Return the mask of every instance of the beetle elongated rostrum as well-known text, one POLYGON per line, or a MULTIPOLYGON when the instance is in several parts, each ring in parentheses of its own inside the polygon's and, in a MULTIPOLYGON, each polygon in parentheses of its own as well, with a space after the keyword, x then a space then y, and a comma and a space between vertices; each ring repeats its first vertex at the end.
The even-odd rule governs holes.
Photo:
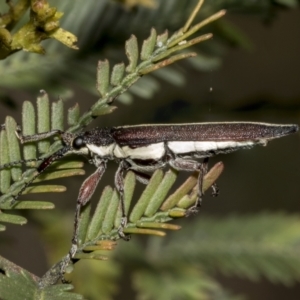
MULTIPOLYGON (((76 254, 78 239, 78 223, 81 208, 90 200, 101 178, 105 171, 108 160, 115 160, 119 165, 115 177, 115 185, 120 197, 122 216, 121 224, 118 232, 121 237, 126 238, 123 231, 127 221, 124 204, 124 187, 123 180, 125 172, 129 170, 134 172, 138 181, 147 184, 150 178, 149 174, 159 168, 169 166, 179 171, 199 171, 198 182, 198 195, 195 205, 190 209, 190 213, 196 211, 201 206, 203 178, 207 170, 208 159, 214 155, 230 153, 239 149, 246 149, 251 148, 255 145, 266 145, 268 141, 285 136, 298 131, 298 125, 290 124, 286 125, 249 122, 223 122, 219 123, 205 123, 141 125, 106 128, 97 128, 90 131, 74 134, 57 130, 24 137, 19 129, 16 134, 22 143, 37 141, 56 135, 60 135, 64 146, 59 151, 44 159, 38 167, 36 176, 21 189, 15 199, 22 193, 29 184, 51 164, 69 153, 74 153, 88 156, 97 169, 94 173, 85 180, 80 189, 77 201, 75 221, 70 258, 76 254), (201 163, 194 159, 202 159, 201 163)), ((1 166, 8 167, 12 163, 1 166)))

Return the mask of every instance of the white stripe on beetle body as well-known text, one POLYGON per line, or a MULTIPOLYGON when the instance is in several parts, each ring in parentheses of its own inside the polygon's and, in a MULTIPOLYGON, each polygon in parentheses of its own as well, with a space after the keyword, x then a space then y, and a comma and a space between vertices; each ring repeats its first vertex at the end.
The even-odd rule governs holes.
POLYGON ((242 148, 248 148, 253 147, 256 143, 252 141, 239 142, 233 141, 222 141, 214 142, 208 141, 210 142, 168 142, 167 144, 169 149, 175 154, 182 154, 195 153, 200 152, 205 158, 205 152, 207 155, 211 151, 215 151, 229 149, 234 149, 236 150, 242 148))
POLYGON ((113 156, 113 152, 116 144, 114 143, 111 144, 107 146, 97 146, 93 144, 86 144, 86 146, 89 150, 92 153, 104 158, 105 157, 111 157, 113 156))
POLYGON ((87 144, 86 146, 90 151, 90 152, 103 158, 113 159, 150 160, 155 160, 157 161, 163 158, 166 154, 166 150, 165 145, 174 155, 187 154, 185 155, 191 154, 190 157, 198 157, 196 158, 211 156, 210 152, 222 153, 227 150, 229 152, 241 149, 251 148, 255 145, 260 144, 265 145, 267 141, 265 140, 261 140, 257 141, 221 141, 215 142, 211 141, 197 142, 175 141, 163 143, 164 142, 150 144, 150 145, 132 148, 129 146, 120 147, 116 142, 106 146, 96 146, 92 144, 87 144))
POLYGON ((156 143, 145 146, 133 148, 126 146, 121 147, 116 144, 116 146, 114 152, 114 156, 117 158, 122 158, 127 159, 125 158, 144 160, 152 159, 153 160, 158 160, 164 157, 165 153, 165 147, 163 142, 159 143, 156 143))

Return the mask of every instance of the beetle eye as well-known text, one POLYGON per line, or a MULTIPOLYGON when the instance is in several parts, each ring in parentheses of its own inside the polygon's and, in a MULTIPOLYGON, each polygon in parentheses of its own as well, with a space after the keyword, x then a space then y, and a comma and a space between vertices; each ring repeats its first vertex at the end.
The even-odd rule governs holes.
POLYGON ((84 140, 81 136, 77 136, 79 137, 76 137, 73 141, 72 145, 74 149, 78 150, 84 146, 85 146, 84 140))

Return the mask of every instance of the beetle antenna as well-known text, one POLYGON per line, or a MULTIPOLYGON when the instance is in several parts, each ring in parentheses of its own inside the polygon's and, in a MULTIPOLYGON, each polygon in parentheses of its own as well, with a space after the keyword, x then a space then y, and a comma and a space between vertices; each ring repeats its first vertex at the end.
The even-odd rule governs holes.
POLYGON ((15 161, 1 165, 0 166, 0 170, 6 169, 17 165, 19 164, 23 164, 31 162, 35 162, 44 160, 44 158, 36 158, 32 159, 22 160, 15 161))
POLYGON ((42 162, 36 169, 36 174, 27 182, 24 185, 19 191, 16 196, 15 194, 13 197, 12 205, 15 202, 24 191, 40 174, 44 172, 46 168, 48 168, 51 164, 57 160, 58 160, 64 156, 71 148, 70 146, 65 146, 65 147, 59 150, 53 154, 48 157, 44 158, 36 159, 38 160, 42 160, 42 162))
MULTIPOLYGON (((21 129, 21 128, 18 124, 17 127, 15 131, 15 134, 22 144, 30 142, 34 142, 51 137, 55 135, 62 135, 64 132, 60 130, 56 129, 48 132, 39 133, 31 135, 23 135, 21 129)), ((46 160, 45 158, 33 158, 35 159, 20 160, 0 165, 0 170, 15 166, 15 165, 22 164, 30 162, 34 162, 46 160)), ((5 124, 1 124, 0 126, 1 130, 5 130, 6 126, 5 124)))

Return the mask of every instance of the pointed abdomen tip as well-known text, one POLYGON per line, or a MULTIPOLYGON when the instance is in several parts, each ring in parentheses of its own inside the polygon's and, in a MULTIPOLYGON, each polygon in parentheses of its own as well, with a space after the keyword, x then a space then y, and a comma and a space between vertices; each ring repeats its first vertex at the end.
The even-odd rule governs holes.
POLYGON ((297 132, 299 130, 299 126, 295 124, 290 124, 292 125, 287 125, 287 132, 285 133, 289 134, 297 132))

